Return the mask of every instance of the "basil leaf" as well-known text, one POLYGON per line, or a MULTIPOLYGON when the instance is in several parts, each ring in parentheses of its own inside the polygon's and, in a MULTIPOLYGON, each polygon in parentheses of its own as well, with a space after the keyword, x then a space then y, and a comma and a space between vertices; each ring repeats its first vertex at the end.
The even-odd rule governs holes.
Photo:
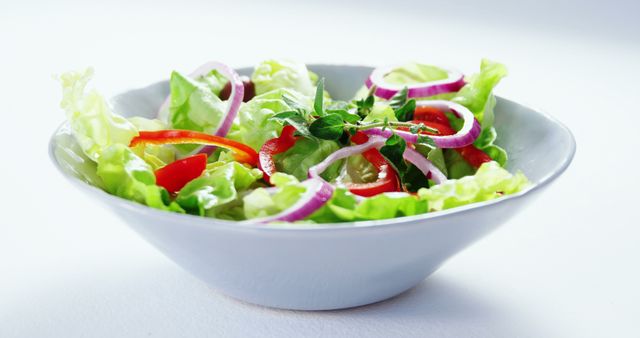
POLYGON ((306 137, 313 138, 307 126, 308 123, 306 119, 300 111, 284 111, 273 116, 269 119, 277 121, 281 123, 286 123, 293 126, 297 130, 299 134, 306 137))
POLYGON ((355 103, 357 108, 358 114, 362 117, 364 117, 368 115, 371 111, 375 102, 375 97, 371 94, 364 99, 358 100, 355 103))
POLYGON ((327 110, 326 112, 329 114, 337 114, 341 116, 343 120, 349 123, 355 123, 359 121, 360 121, 360 117, 358 115, 350 113, 346 110, 342 109, 339 109, 335 110, 327 110))
POLYGON ((343 133, 344 129, 344 125, 343 118, 338 114, 333 113, 324 116, 317 119, 309 126, 309 130, 311 134, 321 139, 330 140, 336 140, 340 138, 343 133))
POLYGON ((412 120, 413 118, 416 107, 416 103, 415 100, 411 99, 399 108, 395 109, 394 113, 397 119, 400 121, 404 122, 412 120))
POLYGON ((410 164, 406 172, 402 175, 401 179, 403 184, 408 191, 413 192, 417 192, 421 188, 429 188, 429 183, 427 178, 423 172, 413 164, 410 164))
POLYGON ((387 139, 384 146, 380 148, 380 152, 392 165, 401 176, 406 172, 407 166, 403 158, 403 154, 406 148, 406 143, 404 139, 395 134, 387 139))
POLYGON ((405 105, 408 99, 408 89, 409 88, 405 87, 403 89, 399 91, 390 98, 389 102, 389 106, 393 108, 395 110, 405 105))
POLYGON ((282 95, 282 100, 291 108, 297 111, 298 111, 302 112, 307 110, 307 107, 297 101, 288 95, 284 94, 286 95, 282 95))
POLYGON ((434 143, 433 139, 427 136, 423 135, 419 135, 416 143, 420 144, 424 144, 429 146, 433 148, 436 148, 435 141, 434 143))

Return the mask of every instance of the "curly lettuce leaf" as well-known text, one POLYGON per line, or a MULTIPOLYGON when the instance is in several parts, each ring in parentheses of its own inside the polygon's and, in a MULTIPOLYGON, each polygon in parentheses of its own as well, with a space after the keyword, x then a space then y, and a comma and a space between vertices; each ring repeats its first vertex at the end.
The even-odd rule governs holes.
POLYGON ((234 211, 230 211, 231 207, 237 207, 239 203, 233 203, 239 200, 239 194, 250 188, 256 181, 262 177, 261 171, 257 169, 250 169, 237 162, 231 162, 227 163, 217 162, 209 165, 206 171, 202 176, 191 181, 180 190, 176 198, 176 202, 189 213, 204 216, 222 218, 237 218, 235 217, 220 217, 224 214, 229 215, 237 215, 238 213, 234 211))
POLYGON ((258 151, 263 144, 268 140, 279 136, 283 126, 270 118, 276 114, 285 111, 293 110, 296 107, 293 107, 283 99, 283 96, 290 98, 295 102, 307 108, 311 106, 311 99, 290 89, 278 89, 256 96, 242 105, 229 133, 227 134, 227 138, 246 144, 258 151))
POLYGON ((134 125, 122 116, 113 113, 104 97, 94 90, 87 92, 86 88, 93 75, 93 69, 89 68, 83 71, 74 71, 63 74, 59 77, 63 92, 63 96, 60 105, 65 111, 73 134, 84 153, 91 159, 96 162, 105 149, 114 144, 121 144, 128 145, 132 138, 137 136, 138 132, 134 125))
POLYGON ((489 162, 483 164, 477 171, 475 175, 463 177, 459 179, 453 179, 426 189, 421 189, 417 192, 420 199, 428 202, 430 211, 437 211, 447 209, 472 203, 490 200, 521 191, 530 184, 527 178, 520 171, 513 175, 504 169, 496 162, 489 162))
POLYGON ((273 59, 264 61, 256 66, 250 80, 254 83, 256 95, 260 95, 278 89, 289 89, 294 90, 306 96, 313 96, 315 92, 315 88, 314 84, 317 80, 317 76, 308 71, 305 64, 286 60, 278 60, 273 59))
POLYGON ((173 211, 183 213, 183 209, 179 207, 176 203, 171 201, 169 194, 165 189, 156 185, 155 175, 150 165, 138 156, 127 146, 120 144, 113 144, 104 150, 98 161, 97 170, 97 174, 102 180, 105 190, 114 195, 159 209, 173 211))

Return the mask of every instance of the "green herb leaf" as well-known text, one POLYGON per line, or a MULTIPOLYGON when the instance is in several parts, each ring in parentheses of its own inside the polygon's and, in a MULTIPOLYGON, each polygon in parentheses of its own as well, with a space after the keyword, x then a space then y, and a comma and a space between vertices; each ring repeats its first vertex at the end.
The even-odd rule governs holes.
POLYGON ((406 189, 411 192, 417 192, 421 188, 429 188, 429 182, 424 173, 414 165, 410 164, 407 170, 401 177, 402 182, 406 189))
POLYGON ((408 99, 408 89, 409 88, 405 87, 403 89, 399 91, 391 97, 389 101, 389 105, 395 110, 398 109, 406 104, 408 99))
POLYGON ((411 99, 399 108, 395 109, 394 113, 397 119, 400 121, 404 122, 412 120, 413 118, 416 107, 416 103, 415 100, 411 99))
POLYGON ((309 126, 309 130, 311 134, 321 139, 330 140, 336 140, 340 138, 344 131, 344 122, 342 117, 338 114, 335 113, 326 115, 317 119, 309 126))
POLYGON ((277 121, 284 124, 288 124, 294 126, 300 135, 310 138, 314 138, 313 137, 309 130, 308 125, 307 119, 303 115, 302 111, 285 111, 274 115, 269 119, 277 121))
POLYGON ((291 109, 302 112, 307 110, 307 107, 297 101, 293 98, 288 95, 284 94, 286 95, 282 95, 282 99, 291 109))
POLYGON ((336 110, 327 110, 326 112, 329 114, 336 114, 340 115, 343 119, 345 121, 349 123, 355 123, 359 121, 360 121, 360 117, 358 115, 350 113, 346 110, 342 109, 338 109, 336 110))
POLYGON ((436 147, 435 143, 432 138, 429 137, 424 135, 419 135, 416 143, 420 144, 424 144, 430 146, 431 148, 435 148, 436 147))
POLYGON ((387 139, 384 146, 380 148, 380 152, 392 165, 401 176, 406 172, 407 166, 403 158, 403 154, 406 148, 406 143, 404 139, 394 133, 392 136, 387 139))
POLYGON ((368 115, 371 111, 375 102, 375 99, 372 93, 369 93, 371 94, 364 99, 358 100, 355 103, 357 108, 358 114, 362 117, 364 117, 368 115))
POLYGON ((314 105, 314 109, 317 116, 324 116, 323 104, 324 102, 324 78, 322 78, 318 81, 315 96, 314 105))

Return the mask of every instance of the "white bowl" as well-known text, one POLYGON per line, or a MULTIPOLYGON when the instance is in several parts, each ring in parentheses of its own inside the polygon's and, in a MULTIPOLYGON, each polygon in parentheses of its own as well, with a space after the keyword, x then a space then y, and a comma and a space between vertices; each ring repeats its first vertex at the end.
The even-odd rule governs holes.
MULTIPOLYGON (((237 299, 270 307, 306 310, 322 310, 354 307, 390 298, 414 286, 431 274, 449 258, 504 223, 567 168, 575 152, 575 141, 569 130, 553 118, 541 112, 502 98, 498 98, 495 125, 499 133, 498 144, 506 148, 510 156, 508 170, 522 170, 533 183, 532 187, 520 193, 494 200, 434 213, 388 220, 284 227, 244 224, 161 211, 113 196, 82 181, 74 171, 61 163, 56 155, 57 133, 52 137, 49 147, 53 163, 72 183, 92 198, 96 198, 109 207, 128 225, 173 261, 217 290, 237 299)), ((113 99, 114 109, 125 116, 138 115, 152 117, 169 91, 165 80, 147 87, 126 92, 113 99)), ((326 78, 327 89, 337 98, 348 99, 363 83, 372 68, 359 66, 327 65, 312 65, 311 70, 326 78)), ((250 74, 251 68, 240 69, 241 74, 250 74)))

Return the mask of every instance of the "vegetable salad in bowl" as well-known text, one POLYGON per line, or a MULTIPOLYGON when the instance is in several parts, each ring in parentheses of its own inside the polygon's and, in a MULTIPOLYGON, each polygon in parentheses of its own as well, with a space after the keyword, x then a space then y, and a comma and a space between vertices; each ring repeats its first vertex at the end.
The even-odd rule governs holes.
POLYGON ((206 63, 188 75, 173 71, 169 81, 170 94, 159 108, 155 120, 139 117, 126 118, 115 113, 102 95, 86 88, 93 75, 92 69, 64 74, 60 77, 63 93, 61 105, 68 118, 65 138, 56 151, 65 161, 75 164, 73 171, 85 181, 111 194, 161 210, 250 223, 330 223, 386 219, 428 213, 493 199, 518 192, 529 186, 527 178, 520 172, 510 173, 504 168, 508 160, 507 152, 495 143, 498 134, 493 126, 495 99, 493 89, 508 72, 502 64, 483 59, 479 72, 468 77, 451 69, 416 63, 374 69, 351 101, 335 100, 325 88, 325 80, 307 69, 304 64, 283 60, 268 60, 257 65, 250 77, 240 77, 234 69, 217 62, 206 63))

